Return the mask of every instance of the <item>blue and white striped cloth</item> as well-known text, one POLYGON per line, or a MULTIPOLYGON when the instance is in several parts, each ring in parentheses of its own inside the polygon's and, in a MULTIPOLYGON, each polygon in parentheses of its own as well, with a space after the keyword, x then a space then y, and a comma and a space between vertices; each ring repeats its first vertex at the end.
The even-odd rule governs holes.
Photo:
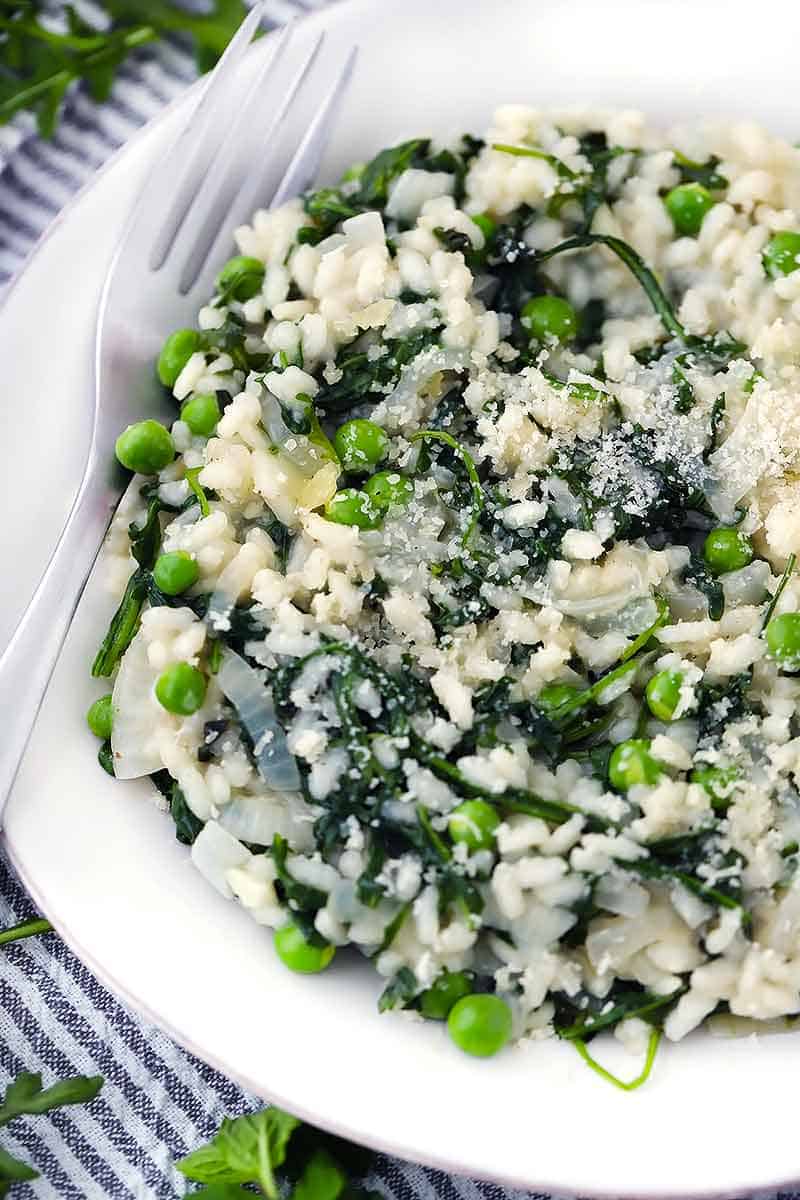
MULTIPOLYGON (((54 934, 10 945, 0 952, 0 1090, 20 1071, 40 1071, 46 1084, 72 1073, 102 1074, 107 1082, 95 1102, 38 1118, 22 1119, 2 1131, 0 1144, 41 1171, 41 1179, 30 1185, 15 1185, 19 1193, 44 1200, 163 1200, 184 1195, 185 1188, 171 1163, 212 1136, 223 1119, 260 1107, 257 1099, 180 1048, 121 1004, 54 934)), ((110 103, 98 108, 80 91, 69 96, 65 117, 52 141, 42 142, 27 116, 0 130, 0 286, 21 267, 36 240, 60 209, 108 156, 195 77, 192 56, 175 46, 159 45, 122 69, 110 103)), ((502 1200, 509 1194, 496 1187, 454 1179, 442 1173, 378 1156, 371 1183, 392 1200, 502 1200)), ((6 861, 0 857, 0 928, 32 915, 32 905, 6 861)), ((267 16, 276 24, 317 5, 321 0, 270 0, 267 16)))

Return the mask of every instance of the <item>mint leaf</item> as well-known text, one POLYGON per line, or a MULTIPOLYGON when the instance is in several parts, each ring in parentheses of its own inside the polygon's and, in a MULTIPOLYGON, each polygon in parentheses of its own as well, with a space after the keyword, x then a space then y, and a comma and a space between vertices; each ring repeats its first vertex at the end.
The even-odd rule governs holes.
POLYGON ((319 1148, 309 1158, 292 1194, 291 1200, 336 1200, 344 1190, 347 1184, 347 1179, 342 1169, 324 1148, 319 1148))
POLYGON ((301 1121, 278 1108, 273 1107, 253 1114, 223 1121, 221 1128, 211 1142, 178 1161, 176 1166, 187 1178, 204 1183, 235 1184, 258 1182, 270 1200, 277 1198, 277 1189, 272 1172, 284 1162, 290 1137, 301 1121))
POLYGON ((8 1087, 0 1105, 0 1125, 4 1125, 20 1115, 39 1115, 57 1107, 89 1101, 98 1094, 104 1082, 101 1076, 76 1076, 60 1081, 46 1089, 42 1090, 42 1079, 40 1073, 21 1073, 8 1087))

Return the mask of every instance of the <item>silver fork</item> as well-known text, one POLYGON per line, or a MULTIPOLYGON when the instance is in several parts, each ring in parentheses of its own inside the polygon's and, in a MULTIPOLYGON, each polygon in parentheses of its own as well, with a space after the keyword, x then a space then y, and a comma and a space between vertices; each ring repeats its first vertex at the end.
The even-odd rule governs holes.
POLYGON ((261 19, 263 5, 258 4, 243 22, 208 81, 183 131, 150 175, 109 270, 100 302, 96 347, 94 424, 89 453, 77 496, 43 576, 0 661, 0 710, 3 714, 3 734, 0 746, 0 814, 10 791, 58 656, 114 509, 129 478, 115 463, 114 440, 126 425, 149 416, 170 423, 178 413, 155 378, 154 362, 163 339, 174 328, 193 324, 198 307, 212 292, 214 275, 230 252, 231 231, 258 207, 269 207, 301 192, 313 182, 353 71, 356 49, 351 50, 343 63, 325 66, 321 36, 298 47, 297 29, 288 27, 268 39, 274 44, 250 81, 237 69, 261 19))

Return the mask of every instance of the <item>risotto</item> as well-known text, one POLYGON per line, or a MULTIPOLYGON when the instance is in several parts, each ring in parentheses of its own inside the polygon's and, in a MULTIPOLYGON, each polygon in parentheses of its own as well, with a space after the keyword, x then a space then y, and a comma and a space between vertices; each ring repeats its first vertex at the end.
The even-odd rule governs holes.
POLYGON ((710 1018, 772 1029, 800 1010, 800 727, 800 581, 793 575, 800 539, 800 151, 750 124, 658 131, 632 112, 548 113, 507 105, 484 136, 440 147, 422 138, 385 150, 339 183, 252 218, 194 327, 169 335, 157 367, 177 406, 172 429, 144 420, 121 433, 116 454, 137 477, 110 529, 107 557, 122 598, 92 671, 115 682, 88 714, 104 766, 120 780, 151 775, 199 871, 272 933, 277 956, 294 971, 335 970, 341 948, 356 947, 385 981, 379 1005, 445 1021, 454 1043, 473 1055, 491 1055, 511 1040, 554 1033, 579 1045, 604 1028, 652 1056, 659 1034, 678 1040, 710 1018))

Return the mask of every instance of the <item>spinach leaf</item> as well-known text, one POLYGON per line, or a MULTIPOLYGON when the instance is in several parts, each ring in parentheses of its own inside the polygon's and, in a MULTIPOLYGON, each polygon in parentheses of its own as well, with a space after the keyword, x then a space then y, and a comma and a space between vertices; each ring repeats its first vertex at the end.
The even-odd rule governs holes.
POLYGON ((412 139, 399 145, 381 150, 367 165, 359 178, 359 187, 356 196, 357 203, 365 208, 381 206, 386 203, 390 183, 411 165, 414 158, 424 154, 429 145, 429 139, 412 139))
POLYGON ((647 1020, 657 1015, 660 1021, 687 989, 682 987, 666 995, 649 994, 644 988, 630 985, 623 981, 612 988, 611 993, 601 999, 587 992, 582 992, 570 997, 562 994, 557 998, 554 1028, 559 1037, 568 1040, 588 1038, 605 1029, 614 1027, 624 1019, 638 1018, 647 1020))
POLYGON ((93 677, 106 677, 112 674, 137 631, 142 607, 147 597, 150 577, 148 572, 140 567, 131 576, 120 604, 111 621, 109 628, 93 662, 91 673, 93 677))
POLYGON ((446 445, 459 456, 462 461, 469 480, 472 498, 470 517, 465 527, 461 540, 462 546, 466 547, 472 536, 484 506, 484 496, 483 491, 473 458, 450 434, 442 430, 424 429, 413 434, 410 439, 412 443, 421 440, 429 440, 441 442, 446 445))
POLYGON ((673 158, 673 166, 680 170, 680 183, 699 183, 710 191, 719 191, 728 188, 728 180, 715 170, 721 161, 716 155, 712 155, 704 162, 693 161, 678 151, 674 151, 673 158))
POLYGON ((383 1012, 406 1007, 414 998, 420 989, 414 973, 407 967, 402 967, 385 988, 378 1001, 378 1012, 383 1012))
POLYGON ((706 597, 708 604, 708 615, 711 620, 719 620, 723 613, 725 604, 723 587, 719 579, 712 575, 708 570, 702 558, 698 554, 693 554, 683 574, 684 581, 696 587, 706 597))

